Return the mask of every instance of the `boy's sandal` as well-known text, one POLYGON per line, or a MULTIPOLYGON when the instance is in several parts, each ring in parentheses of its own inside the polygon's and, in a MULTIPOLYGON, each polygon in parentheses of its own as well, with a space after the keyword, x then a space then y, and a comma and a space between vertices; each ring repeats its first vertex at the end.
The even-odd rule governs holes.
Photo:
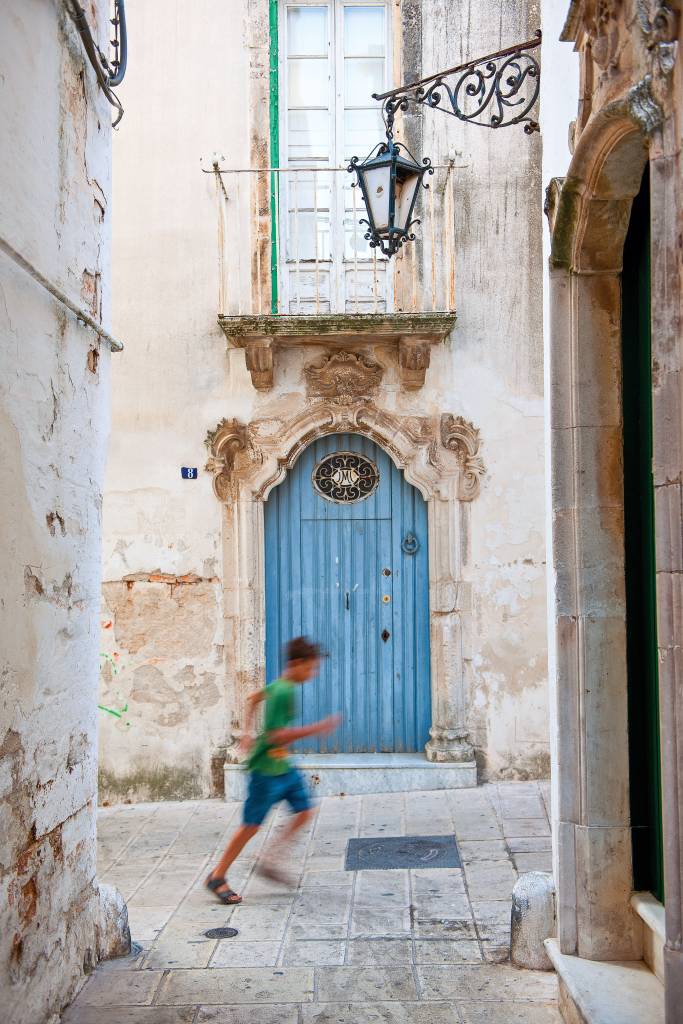
POLYGON ((225 877, 213 879, 210 875, 205 882, 206 888, 213 892, 219 901, 226 905, 234 905, 242 902, 242 897, 229 888, 222 892, 216 891, 227 884, 225 877))

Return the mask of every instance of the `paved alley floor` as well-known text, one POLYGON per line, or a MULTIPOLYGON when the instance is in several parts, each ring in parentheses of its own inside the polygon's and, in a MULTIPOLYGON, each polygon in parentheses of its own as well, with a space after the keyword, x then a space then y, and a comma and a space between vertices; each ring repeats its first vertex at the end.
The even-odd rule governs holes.
POLYGON ((206 873, 239 819, 240 805, 213 801, 147 804, 106 808, 99 811, 99 878, 118 886, 128 901, 132 938, 142 949, 137 955, 100 965, 63 1017, 64 1024, 457 1024, 559 1024, 555 974, 517 970, 508 963, 510 896, 518 872, 551 867, 546 785, 534 783, 508 783, 472 789, 322 799, 314 825, 297 843, 288 866, 298 885, 290 890, 264 881, 253 872, 257 852, 285 824, 285 811, 274 816, 236 864, 229 881, 245 898, 238 908, 225 908, 202 888, 206 873), (344 855, 349 837, 454 834, 462 856, 464 869, 344 871, 344 855), (207 940, 205 930, 229 924, 239 930, 237 938, 207 940))

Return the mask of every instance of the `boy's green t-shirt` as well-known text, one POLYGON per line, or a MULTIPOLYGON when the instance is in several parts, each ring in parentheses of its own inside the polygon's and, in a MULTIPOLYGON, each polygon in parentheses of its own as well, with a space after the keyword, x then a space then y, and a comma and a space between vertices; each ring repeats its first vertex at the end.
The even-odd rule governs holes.
POLYGON ((277 679, 266 687, 264 701, 265 707, 263 728, 256 740, 245 766, 248 771, 273 776, 284 774, 292 769, 288 756, 288 748, 271 744, 267 738, 269 732, 287 727, 291 722, 295 714, 294 684, 285 679, 277 679))

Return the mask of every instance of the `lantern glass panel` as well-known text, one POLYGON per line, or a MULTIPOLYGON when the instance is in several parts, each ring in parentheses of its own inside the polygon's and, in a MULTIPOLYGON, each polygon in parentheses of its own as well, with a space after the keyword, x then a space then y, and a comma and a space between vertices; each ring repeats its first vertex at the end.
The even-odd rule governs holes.
POLYGON ((420 182, 420 173, 409 173, 404 175, 397 175, 396 186, 395 213, 395 226, 403 231, 407 231, 409 223, 413 201, 420 182))
POLYGON ((368 169, 364 172, 366 193, 369 206, 369 211, 375 230, 380 234, 387 234, 389 227, 390 183, 390 164, 388 163, 383 166, 368 169))

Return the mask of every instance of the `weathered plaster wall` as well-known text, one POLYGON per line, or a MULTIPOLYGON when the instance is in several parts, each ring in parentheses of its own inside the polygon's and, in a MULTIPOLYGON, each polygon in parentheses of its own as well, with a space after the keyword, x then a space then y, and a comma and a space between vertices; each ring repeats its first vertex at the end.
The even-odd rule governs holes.
MULTIPOLYGON (((476 424, 481 433, 488 478, 470 512, 471 536, 469 576, 473 598, 470 685, 470 729, 480 765, 490 774, 505 777, 548 774, 547 683, 544 560, 543 385, 541 257, 541 139, 513 128, 496 131, 466 125, 436 114, 425 115, 423 150, 441 163, 453 154, 457 167, 456 202, 460 210, 456 238, 456 302, 459 318, 441 367, 432 376, 443 390, 438 399, 476 424)), ((469 4, 435 0, 422 6, 422 65, 424 74, 532 37, 540 22, 540 4, 519 0, 502 5, 485 3, 473 10, 469 4)))
MULTIPOLYGON (((229 351, 216 324, 218 287, 216 198, 213 177, 201 173, 216 151, 230 167, 249 167, 268 135, 267 112, 257 99, 267 86, 264 67, 264 2, 197 3, 191 19, 180 18, 180 4, 138 3, 130 37, 140 56, 124 84, 128 127, 114 142, 114 195, 133 193, 116 220, 114 239, 114 326, 129 342, 114 371, 114 428, 105 499, 105 648, 113 655, 103 674, 103 704, 128 708, 121 720, 107 715, 102 730, 101 778, 106 799, 211 792, 211 760, 220 758, 231 723, 231 665, 223 663, 221 507, 202 468, 206 460, 205 436, 222 418, 250 419, 299 415, 306 400, 302 366, 324 350, 311 347, 277 354, 274 391, 255 392, 241 350, 229 351), (198 481, 180 480, 182 465, 200 468, 198 481), (173 59, 182 23, 182 63, 173 59)), ((481 429, 488 476, 469 512, 467 579, 472 596, 467 655, 471 729, 482 770, 504 777, 544 774, 547 767, 543 453, 540 140, 514 128, 494 134, 430 112, 424 122, 424 153, 443 163, 453 151, 458 168, 457 300, 459 321, 446 345, 434 347, 424 389, 411 395, 400 388, 395 351, 373 350, 387 368, 377 404, 404 415, 461 414, 481 429)), ((539 24, 538 5, 519 2, 479 7, 476 20, 465 4, 428 0, 405 5, 405 53, 426 72, 531 36, 539 24)), ((246 233, 231 244, 248 245, 246 233)))
MULTIPOLYGON (((98 616, 100 599, 101 493, 109 418, 110 352, 4 252, 0 257, 0 459, 5 479, 0 534, 2 573, 0 580, 0 820, 0 985, 3 1022, 39 1024, 59 1011, 98 954, 99 898, 95 878, 95 830, 98 616)), ((84 61, 81 43, 61 3, 30 0, 0 8, 0 120, 4 126, 0 169, 0 235, 75 302, 106 322, 109 310, 110 114, 84 61)), ((89 3, 87 18, 107 35, 108 3, 89 3)))

